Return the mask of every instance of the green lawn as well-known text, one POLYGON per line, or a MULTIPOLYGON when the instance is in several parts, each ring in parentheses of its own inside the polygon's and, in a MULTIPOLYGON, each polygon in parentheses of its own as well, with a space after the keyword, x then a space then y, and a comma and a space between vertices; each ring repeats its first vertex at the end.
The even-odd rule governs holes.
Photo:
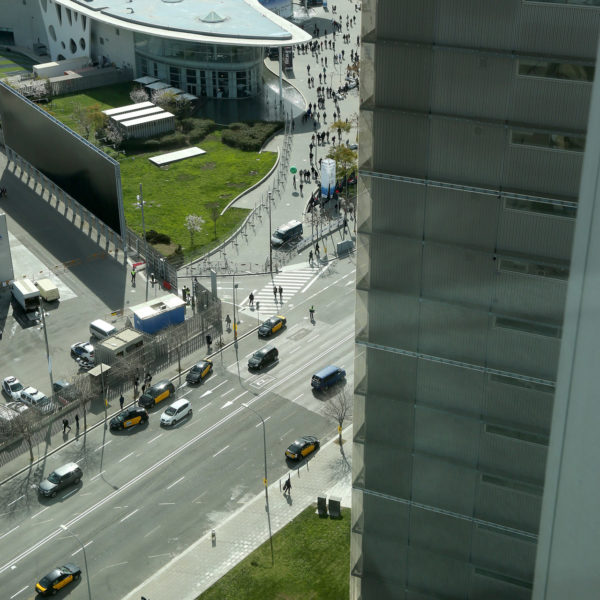
POLYGON ((173 243, 182 245, 187 259, 204 253, 237 228, 247 214, 248 210, 233 208, 217 219, 217 241, 214 236, 214 225, 207 205, 217 201, 221 210, 234 198, 263 177, 275 164, 276 154, 269 152, 258 153, 241 151, 222 144, 219 130, 206 137, 198 146, 207 152, 203 155, 174 163, 165 168, 159 168, 149 162, 148 158, 163 153, 157 152, 120 158, 124 209, 127 225, 141 235, 141 212, 136 199, 139 189, 139 182, 143 183, 145 230, 151 229, 170 235, 173 243), (194 245, 192 248, 190 235, 185 226, 185 219, 190 213, 204 218, 202 231, 194 235, 194 245))
POLYGON ((13 73, 17 73, 21 71, 26 71, 30 72, 33 70, 33 66, 36 62, 21 54, 3 51, 0 55, 0 78, 5 77, 13 73))
POLYGON ((312 505, 273 537, 275 563, 272 567, 269 541, 265 543, 235 567, 198 598, 202 600, 343 600, 349 598, 350 530, 350 509, 342 509, 343 518, 339 520, 320 519, 312 505))

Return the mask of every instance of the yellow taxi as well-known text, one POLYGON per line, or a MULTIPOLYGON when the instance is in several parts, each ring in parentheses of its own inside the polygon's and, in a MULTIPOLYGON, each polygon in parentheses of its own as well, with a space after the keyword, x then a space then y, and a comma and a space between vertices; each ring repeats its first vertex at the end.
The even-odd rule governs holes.
POLYGON ((259 328, 258 333, 259 337, 268 337, 286 327, 286 317, 279 315, 270 318, 263 322, 259 328))
POLYGON ((118 415, 112 418, 110 422, 110 430, 121 430, 132 427, 136 425, 146 423, 149 417, 147 412, 144 408, 132 406, 123 411, 118 415))
POLYGON ((200 382, 212 372, 213 364, 210 360, 206 359, 199 362, 192 367, 186 376, 186 382, 194 384, 200 382))
POLYGON ((81 575, 81 569, 75 565, 68 562, 67 564, 53 570, 53 571, 46 575, 36 584, 35 589, 39 595, 44 596, 55 595, 57 591, 63 588, 72 582, 80 579, 81 575))
POLYGON ((285 454, 286 458, 299 461, 303 459, 320 448, 320 442, 315 436, 307 435, 296 440, 286 449, 285 454))

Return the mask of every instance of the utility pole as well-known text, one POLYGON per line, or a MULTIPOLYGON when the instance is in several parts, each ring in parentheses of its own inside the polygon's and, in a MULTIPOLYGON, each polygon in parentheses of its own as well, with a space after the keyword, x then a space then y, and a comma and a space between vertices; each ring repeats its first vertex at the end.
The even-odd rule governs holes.
POLYGON ((148 245, 146 235, 144 213, 144 204, 142 190, 142 184, 140 181, 139 188, 139 194, 137 197, 141 207, 142 227, 145 248, 144 252, 145 252, 146 275, 145 280, 146 280, 145 293, 145 300, 148 301, 148 275, 149 271, 148 258, 148 245))
POLYGON ((232 284, 233 306, 233 319, 234 341, 237 345, 237 328, 236 307, 236 296, 235 291, 237 287, 237 284, 235 284, 235 272, 232 276, 232 284))
POLYGON ((268 236, 269 244, 269 262, 270 274, 272 275, 273 271, 272 266, 272 246, 270 237, 272 232, 271 211, 271 191, 267 192, 268 203, 269 225, 269 238, 268 236))
POLYGON ((40 310, 42 321, 46 350, 49 376, 51 385, 51 393, 54 393, 53 377, 52 370, 52 363, 49 348, 48 338, 44 312, 43 301, 40 301, 40 310))

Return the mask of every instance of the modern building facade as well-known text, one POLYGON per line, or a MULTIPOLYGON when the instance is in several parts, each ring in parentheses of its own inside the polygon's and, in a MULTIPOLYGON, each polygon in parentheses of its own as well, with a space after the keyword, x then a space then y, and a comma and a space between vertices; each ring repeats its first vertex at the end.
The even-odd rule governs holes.
POLYGON ((351 565, 352 600, 467 598, 521 600, 532 596, 543 497, 568 284, 600 24, 600 2, 587 0, 549 1, 503 0, 362 0, 362 26, 356 336, 351 565))
POLYGON ((88 56, 92 63, 100 66, 113 65, 132 69, 137 77, 148 75, 158 78, 193 95, 220 98, 241 98, 257 95, 260 91, 265 47, 291 46, 310 40, 310 35, 264 6, 257 0, 95 0, 24 0, 23 4, 9 0, 0 0, 2 23, 0 38, 5 43, 32 49, 37 45, 45 46, 52 60, 63 60, 88 56))

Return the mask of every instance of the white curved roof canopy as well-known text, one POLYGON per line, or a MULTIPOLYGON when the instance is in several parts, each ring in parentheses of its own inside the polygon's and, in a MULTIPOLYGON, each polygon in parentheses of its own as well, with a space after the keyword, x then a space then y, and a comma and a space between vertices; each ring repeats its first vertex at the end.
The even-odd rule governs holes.
POLYGON ((85 15, 91 19, 135 32, 156 36, 188 41, 246 46, 268 46, 272 47, 293 45, 309 41, 311 37, 308 33, 263 6, 256 0, 55 0, 56 3, 85 15))

